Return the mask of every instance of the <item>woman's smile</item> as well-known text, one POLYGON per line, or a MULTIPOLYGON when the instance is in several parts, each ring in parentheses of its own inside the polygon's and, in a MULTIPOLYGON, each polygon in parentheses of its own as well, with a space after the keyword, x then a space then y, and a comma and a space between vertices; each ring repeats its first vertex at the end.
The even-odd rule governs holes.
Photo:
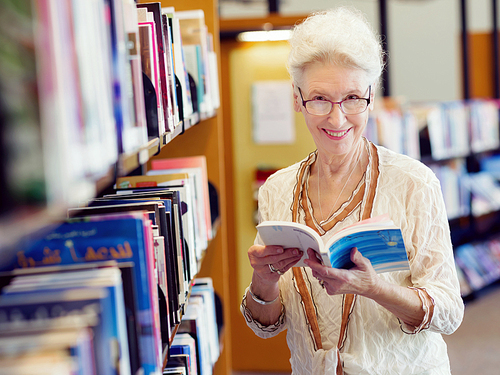
POLYGON ((343 139, 349 133, 352 128, 347 129, 342 131, 336 131, 330 130, 323 128, 323 131, 330 137, 328 138, 339 139, 343 139))

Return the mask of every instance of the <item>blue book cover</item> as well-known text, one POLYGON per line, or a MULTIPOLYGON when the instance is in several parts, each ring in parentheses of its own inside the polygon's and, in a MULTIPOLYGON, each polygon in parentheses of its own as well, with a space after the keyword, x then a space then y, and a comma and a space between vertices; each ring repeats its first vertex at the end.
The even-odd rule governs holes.
POLYGON ((295 266, 306 266, 304 260, 308 258, 307 249, 314 249, 324 264, 333 267, 347 269, 353 267, 350 257, 351 248, 356 247, 362 255, 369 259, 376 272, 380 273, 385 272, 409 270, 409 262, 401 230, 391 221, 387 214, 364 220, 340 230, 326 241, 313 229, 303 224, 283 221, 264 221, 257 226, 259 236, 265 245, 278 245, 287 248, 296 248, 305 252, 302 258, 295 266))
MULTIPOLYGON (((119 355, 120 343, 118 320, 111 314, 115 312, 112 287, 92 288, 84 288, 80 287, 55 290, 34 290, 20 293, 4 294, 0 297, 0 315, 7 318, 7 322, 16 323, 24 329, 28 330, 37 326, 51 326, 50 320, 66 317, 73 317, 73 323, 60 319, 56 324, 52 324, 53 329, 59 324, 63 325, 75 323, 78 316, 87 325, 92 328, 94 337, 94 356, 97 373, 106 375, 110 374, 115 375, 120 374, 119 367, 124 364, 119 355)), ((128 353, 124 353, 126 361, 128 361, 128 353)), ((127 365, 124 372, 127 373, 127 365)))
POLYGON ((190 334, 186 333, 178 333, 174 338, 170 350, 170 355, 175 355, 184 354, 188 356, 189 360, 190 374, 200 374, 199 370, 199 366, 197 358, 196 346, 196 342, 194 338, 190 334))
MULTIPOLYGON (((179 313, 179 293, 179 289, 177 245, 175 228, 173 224, 172 207, 172 199, 165 199, 165 187, 158 191, 153 191, 146 189, 139 191, 145 195, 137 193, 107 195, 103 198, 95 199, 88 204, 94 208, 106 206, 121 206, 126 207, 130 204, 139 205, 143 205, 147 202, 141 199, 155 198, 157 200, 147 201, 158 206, 154 215, 153 224, 158 225, 160 233, 164 240, 165 256, 168 270, 167 275, 168 280, 167 284, 168 292, 168 308, 169 312, 168 316, 161 320, 162 330, 169 336, 174 326, 180 322, 179 313)), ((164 340, 165 345, 169 340, 164 340)))
POLYGON ((102 267, 104 268, 80 270, 71 272, 59 272, 20 276, 14 278, 8 286, 3 288, 0 301, 7 301, 18 298, 24 298, 28 301, 36 295, 37 299, 46 292, 48 297, 52 292, 52 299, 59 290, 61 296, 60 305, 51 309, 48 313, 63 315, 62 311, 66 311, 67 302, 74 298, 63 292, 75 293, 77 297, 85 292, 82 288, 94 288, 103 290, 103 306, 100 310, 102 323, 98 327, 104 327, 102 341, 97 342, 97 348, 96 355, 99 372, 118 374, 118 368, 121 374, 130 373, 130 363, 122 279, 120 270, 115 267, 102 267))
POLYGON ((156 337, 160 336, 155 327, 155 308, 152 296, 151 285, 156 285, 152 255, 148 246, 144 222, 149 219, 146 213, 136 212, 84 217, 76 219, 71 219, 59 225, 47 233, 43 233, 40 237, 33 235, 20 243, 17 251, 2 255, 0 262, 0 271, 9 271, 17 269, 80 264, 92 262, 105 262, 113 260, 118 263, 133 264, 133 278, 137 305, 136 322, 139 331, 138 343, 141 365, 146 375, 156 372, 161 366, 161 356, 158 350, 161 344, 156 342, 156 337))
POLYGON ((400 229, 375 229, 351 234, 341 238, 329 246, 328 252, 331 266, 335 268, 341 268, 348 269, 355 266, 350 259, 350 250, 355 246, 362 255, 369 259, 373 267, 378 273, 404 270, 408 270, 408 259, 400 229))

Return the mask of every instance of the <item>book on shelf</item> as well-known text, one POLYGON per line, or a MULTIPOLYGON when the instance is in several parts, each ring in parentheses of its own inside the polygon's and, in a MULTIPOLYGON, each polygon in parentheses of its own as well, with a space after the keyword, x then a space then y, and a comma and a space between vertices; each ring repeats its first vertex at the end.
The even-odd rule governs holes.
MULTIPOLYGON (((112 26, 104 16, 102 9, 96 9, 95 4, 80 4, 84 11, 78 13, 68 4, 59 5, 52 2, 47 2, 40 5, 36 14, 36 46, 37 84, 40 101, 39 109, 42 127, 43 160, 45 169, 47 201, 49 205, 72 205, 95 194, 94 179, 106 174, 118 157, 117 139, 122 134, 117 132, 116 120, 113 107, 113 81, 119 74, 113 75, 115 66, 111 64, 110 55, 114 45, 110 42, 109 34, 112 26), (81 32, 82 24, 92 23, 96 23, 96 27, 86 31, 86 38, 82 38, 81 32), (91 60, 87 52, 89 44, 93 47, 91 60)), ((116 117, 121 113, 121 107, 116 109, 116 117)))
POLYGON ((471 206, 473 215, 477 217, 496 211, 500 209, 500 184, 495 175, 489 172, 481 171, 483 172, 471 173, 467 174, 463 179, 463 183, 472 194, 472 202, 471 206))
POLYGON ((205 94, 203 84, 203 70, 201 53, 201 49, 199 45, 189 45, 183 44, 183 50, 187 72, 190 78, 190 86, 193 105, 193 111, 199 114, 200 118, 206 117, 207 112, 204 100, 205 94))
POLYGON ((146 212, 153 225, 157 225, 159 229, 159 235, 163 237, 164 242, 166 266, 168 270, 167 275, 168 301, 167 299, 169 315, 167 321, 161 320, 162 333, 166 331, 171 332, 175 324, 180 322, 181 299, 184 294, 184 280, 181 281, 179 277, 179 269, 182 265, 179 260, 175 229, 173 224, 172 203, 169 199, 160 200, 159 197, 152 196, 144 197, 133 197, 109 195, 101 198, 97 198, 90 201, 87 207, 71 209, 69 211, 71 215, 86 216, 93 214, 106 214, 116 212, 131 212, 135 211, 146 212))
POLYGON ((9 370, 16 374, 64 374, 95 375, 96 371, 94 362, 93 347, 94 342, 92 330, 83 324, 75 324, 70 327, 55 327, 53 323, 51 328, 45 327, 38 327, 30 330, 14 329, 0 332, 0 367, 5 372, 9 370), (52 362, 51 366, 40 371, 40 367, 45 368, 45 361, 52 362), (28 364, 32 369, 24 367, 28 364), (51 361, 57 357, 57 362, 51 361), (64 368, 58 369, 58 365, 64 368))
POLYGON ((167 188, 173 185, 173 187, 182 185, 189 179, 189 175, 186 173, 172 173, 174 174, 150 175, 138 175, 118 177, 115 184, 115 189, 117 189, 117 194, 125 194, 131 191, 129 189, 140 188, 167 188))
POLYGON ((147 75, 154 87, 156 96, 158 121, 158 133, 154 136, 158 137, 166 131, 167 127, 167 119, 165 116, 162 95, 161 79, 159 67, 159 62, 156 32, 154 22, 150 21, 146 21, 142 22, 139 22, 139 31, 141 46, 141 55, 142 71, 147 75))
POLYGON ((409 270, 408 258, 401 231, 390 219, 387 214, 364 220, 340 230, 324 243, 322 239, 318 233, 304 224, 281 221, 265 221, 257 225, 258 234, 265 245, 278 245, 287 248, 296 248, 304 252, 303 258, 294 266, 305 266, 304 260, 308 258, 307 249, 313 249, 325 265, 337 268, 349 269, 354 266, 350 258, 351 249, 356 247, 364 257, 368 258, 377 273, 383 272, 409 270))
POLYGON ((155 159, 151 161, 151 169, 146 173, 149 175, 180 173, 187 173, 193 181, 194 191, 194 195, 196 202, 197 212, 201 213, 200 224, 200 231, 202 238, 199 240, 208 241, 213 238, 212 223, 210 204, 210 198, 206 157, 202 155, 197 156, 155 159))
POLYGON ((493 239, 488 241, 464 244, 455 249, 455 260, 457 265, 461 270, 464 275, 471 290, 476 291, 500 279, 500 248, 498 239, 493 239))
POLYGON ((212 278, 208 277, 194 278, 191 289, 191 296, 200 296, 203 298, 202 313, 205 317, 206 321, 205 325, 206 333, 206 338, 211 366, 214 366, 220 353, 218 327, 215 294, 212 278))
POLYGON ((211 94, 211 79, 209 71, 208 42, 208 33, 205 21, 204 11, 200 9, 177 11, 175 15, 179 18, 179 23, 187 72, 191 74, 196 84, 199 111, 202 116, 206 116, 214 110, 211 94))
POLYGON ((497 100, 475 99, 468 102, 469 110, 470 147, 472 152, 478 153, 490 150, 495 150, 500 147, 499 122, 499 106, 500 102, 497 100))
MULTIPOLYGON (((133 1, 129 0, 120 1, 112 0, 106 2, 106 6, 100 5, 108 23, 109 36, 111 41, 111 63, 113 78, 113 83, 112 87, 115 119, 118 133, 119 147, 119 153, 125 153, 136 152, 146 139, 146 128, 142 128, 143 136, 136 145, 132 137, 137 136, 136 129, 136 124, 134 117, 134 109, 135 105, 133 84, 131 80, 131 67, 126 46, 127 41, 126 24, 124 18, 126 13, 125 8, 134 6, 133 1), (123 147, 133 145, 133 149, 127 150, 123 147)), ((88 30, 89 21, 86 25, 85 30, 88 30)))
POLYGON ((470 196, 469 177, 466 169, 465 160, 461 159, 456 159, 454 160, 442 165, 434 163, 428 165, 436 175, 440 182, 448 219, 456 219, 456 218, 468 216, 470 212, 470 196))
POLYGON ((215 309, 213 295, 213 290, 206 290, 207 293, 193 287, 178 333, 187 333, 194 338, 196 344, 196 348, 198 369, 201 374, 211 374, 213 367, 219 356, 219 345, 214 343, 218 341, 218 337, 216 329, 217 325, 215 321, 215 309))
POLYGON ((189 362, 190 374, 200 374, 199 369, 196 347, 196 342, 194 338, 190 334, 186 333, 177 333, 174 338, 170 350, 170 355, 185 355, 189 358, 189 362))
MULTIPOLYGON (((33 46, 35 45, 36 25, 34 21, 36 15, 30 7, 25 7, 25 12, 18 11, 16 3, 3 3, 2 13, 11 21, 0 23, 0 37, 4 41, 0 61, 0 80, 2 84, 0 88, 0 143, 0 152, 2 159, 0 166, 0 215, 5 215, 13 213, 18 209, 33 206, 43 206, 47 203, 46 196, 46 178, 47 172, 45 168, 50 167, 44 165, 44 155, 47 151, 42 145, 43 128, 39 110, 42 103, 42 99, 34 88, 38 87, 37 64, 38 56, 33 46)), ((10 242, 7 233, 0 233, 0 248, 6 243, 10 242)))
POLYGON ((365 136, 374 143, 385 147, 399 153, 407 155, 415 159, 420 159, 420 147, 418 121, 414 113, 410 110, 402 111, 400 107, 388 99, 384 99, 381 106, 370 113, 370 120, 365 132, 365 136))
POLYGON ((174 7, 162 7, 162 14, 165 15, 169 23, 172 39, 173 61, 174 71, 180 85, 180 98, 178 98, 178 103, 182 103, 182 116, 185 123, 185 128, 189 127, 189 119, 194 115, 188 73, 186 69, 185 59, 183 51, 183 45, 179 21, 177 14, 174 7))
POLYGON ((170 342, 169 341, 172 328, 172 324, 170 318, 171 315, 169 306, 168 281, 168 272, 165 247, 165 242, 164 237, 159 235, 158 229, 153 230, 153 240, 155 264, 155 274, 157 278, 158 288, 158 300, 160 320, 160 324, 162 339, 162 343, 170 342))
POLYGON ((214 37, 212 33, 207 33, 208 39, 208 61, 209 65, 208 67, 211 85, 210 90, 211 88, 210 96, 211 94, 212 100, 213 108, 217 110, 220 106, 220 98, 219 81, 218 62, 218 58, 217 54, 214 49, 214 37))
POLYGON ((443 103, 432 103, 424 105, 426 112, 426 116, 432 159, 439 160, 455 157, 467 156, 470 152, 467 110, 464 102, 456 101, 443 103))
MULTIPOLYGON (((43 327, 45 322, 55 319, 53 323, 57 330, 57 325, 68 324, 68 328, 88 327, 92 330, 93 338, 93 355, 97 372, 104 374, 130 374, 131 370, 129 356, 123 292, 120 272, 115 266, 97 269, 90 269, 70 272, 48 273, 20 276, 15 277, 8 286, 4 287, 0 299, 0 311, 7 317, 11 317, 10 326, 19 326, 21 321, 26 333, 37 327, 43 327), (57 318, 72 316, 78 318, 75 322, 58 322, 57 318)), ((4 332, 9 330, 9 324, 6 325, 4 332)))
POLYGON ((154 31, 155 42, 153 44, 155 51, 156 58, 155 63, 157 63, 158 68, 159 84, 157 91, 163 112, 164 121, 165 127, 162 132, 171 132, 174 128, 174 122, 173 105, 171 101, 170 88, 171 90, 168 80, 166 57, 166 46, 165 31, 161 11, 161 4, 158 2, 147 3, 137 4, 137 11, 139 15, 140 13, 139 20, 141 23, 146 22, 150 23, 154 31))
POLYGON ((173 174, 171 179, 169 175, 139 176, 135 179, 125 178, 119 186, 132 185, 140 185, 139 187, 124 189, 117 189, 115 198, 128 197, 132 199, 135 196, 146 194, 159 199, 173 199, 173 193, 177 196, 174 203, 174 208, 177 207, 176 201, 179 200, 180 213, 180 220, 178 225, 182 224, 182 231, 179 230, 185 249, 186 256, 184 256, 187 267, 188 280, 192 279, 198 271, 198 262, 200 258, 196 249, 200 246, 206 245, 206 243, 201 244, 196 241, 199 231, 198 226, 199 216, 195 209, 196 205, 194 201, 194 196, 193 189, 189 183, 188 174, 173 174), (160 186, 154 186, 158 179, 160 186))
POLYGON ((61 266, 72 267, 98 262, 116 261, 119 266, 131 267, 133 284, 133 290, 124 290, 125 294, 132 293, 135 299, 135 324, 138 330, 137 345, 139 351, 141 368, 147 373, 157 371, 161 364, 161 341, 160 320, 158 308, 157 281, 154 273, 153 240, 150 217, 145 211, 92 215, 72 218, 46 231, 28 236, 25 240, 20 242, 18 249, 8 254, 3 254, 0 269, 4 271, 61 266))
POLYGON ((172 245, 167 248, 172 249, 169 253, 173 260, 174 265, 170 274, 173 277, 178 274, 178 282, 172 281, 172 284, 177 285, 178 302, 172 311, 176 314, 175 323, 179 322, 178 318, 183 305, 185 304, 189 286, 189 282, 192 278, 190 265, 195 256, 188 244, 184 232, 183 217, 186 213, 186 209, 180 197, 179 191, 170 189, 151 190, 145 189, 140 189, 137 191, 129 192, 126 194, 109 194, 100 199, 94 201, 111 203, 114 200, 121 203, 127 199, 131 201, 143 199, 146 201, 155 199, 159 202, 163 202, 167 216, 160 214, 160 218, 166 218, 166 228, 164 237, 170 240, 172 245))
POLYGON ((164 369, 163 374, 182 374, 191 375, 189 364, 189 356, 185 354, 177 354, 169 356, 168 360, 164 369))
POLYGON ((181 121, 179 113, 179 106, 178 102, 176 84, 174 66, 173 45, 172 32, 172 28, 171 23, 168 17, 162 12, 161 16, 162 18, 162 23, 164 31, 165 43, 165 52, 166 72, 169 89, 170 101, 172 103, 174 120, 174 128, 181 126, 180 121, 181 121))
POLYGON ((124 26, 126 37, 126 46, 128 63, 130 67, 130 81, 132 86, 133 106, 131 106, 131 115, 134 125, 130 130, 123 134, 122 142, 124 152, 128 153, 136 151, 141 147, 147 144, 148 137, 146 111, 144 95, 144 88, 141 59, 141 46, 139 34, 139 27, 136 7, 134 1, 127 0, 123 2, 124 26))
POLYGON ((196 197, 194 189, 194 183, 188 173, 173 173, 169 174, 143 175, 122 177, 117 179, 115 186, 117 196, 122 196, 135 193, 136 194, 147 192, 161 194, 161 190, 166 190, 179 191, 181 202, 183 206, 182 215, 183 227, 187 243, 189 248, 193 254, 190 258, 191 278, 197 273, 198 269, 197 261, 200 260, 202 250, 206 248, 206 240, 201 240, 200 225, 201 218, 199 213, 196 208, 196 197))

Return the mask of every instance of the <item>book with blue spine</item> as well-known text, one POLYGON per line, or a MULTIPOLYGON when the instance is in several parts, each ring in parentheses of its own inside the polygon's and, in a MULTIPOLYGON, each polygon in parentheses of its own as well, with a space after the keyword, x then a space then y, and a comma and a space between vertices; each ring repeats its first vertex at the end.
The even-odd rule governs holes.
MULTIPOLYGON (((94 275, 94 285, 88 286, 83 279, 78 280, 83 286, 76 287, 69 282, 65 287, 56 281, 53 286, 49 286, 36 276, 23 276, 19 278, 33 278, 34 283, 29 284, 22 281, 14 289, 6 291, 0 296, 0 314, 8 319, 2 323, 6 326, 1 331, 6 331, 20 325, 26 333, 38 327, 47 327, 51 320, 56 320, 65 317, 73 317, 73 322, 66 321, 66 326, 82 324, 91 327, 93 334, 94 357, 97 373, 107 375, 130 374, 128 351, 123 301, 120 276, 113 275, 115 280, 104 280, 105 276, 94 275)), ((53 324, 51 330, 56 331, 58 324, 53 324)), ((60 320, 59 328, 64 325, 60 320)))
POLYGON ((196 342, 194 338, 190 334, 186 333, 178 333, 174 338, 170 350, 170 355, 178 355, 182 354, 188 356, 189 362, 190 374, 200 374, 199 369, 196 346, 196 342))
POLYGON ((92 216, 70 219, 47 232, 43 232, 40 236, 33 234, 20 243, 18 249, 9 253, 4 253, 0 262, 0 271, 11 271, 17 269, 69 265, 114 260, 118 263, 133 263, 133 276, 137 306, 137 312, 136 316, 139 333, 138 342, 141 366, 145 374, 157 373, 161 367, 161 344, 158 339, 160 336, 159 327, 155 324, 158 314, 156 279, 155 281, 152 236, 148 239, 146 227, 150 222, 148 214, 144 212, 133 212, 92 216))

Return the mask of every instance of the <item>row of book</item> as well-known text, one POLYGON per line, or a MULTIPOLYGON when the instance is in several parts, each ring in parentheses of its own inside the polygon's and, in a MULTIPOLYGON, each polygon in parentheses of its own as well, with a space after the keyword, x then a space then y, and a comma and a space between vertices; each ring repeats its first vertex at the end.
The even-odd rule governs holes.
POLYGON ((399 153, 404 154, 416 159, 420 159, 420 153, 419 130, 417 119, 415 115, 411 112, 402 112, 400 108, 390 107, 386 105, 377 107, 372 113, 371 111, 365 132, 366 138, 377 144, 381 145, 399 153))
POLYGON ((10 201, 22 204, 36 203, 67 207, 96 195, 96 181, 113 173, 114 168, 123 171, 121 160, 133 155, 142 165, 144 152, 153 144, 152 153, 199 119, 213 115, 219 106, 218 72, 212 34, 208 33, 203 10, 177 11, 173 7, 163 8, 159 2, 136 4, 135 0, 96 0, 92 1, 52 0, 21 0, 17 2, 2 2, 0 9, 2 16, 0 35, 2 42, 0 58, 0 114, 1 192, 10 198, 1 200, 0 213, 6 211, 10 201))
POLYGON ((204 156, 184 158, 154 160, 150 175, 125 177, 117 181, 116 192, 88 200, 84 206, 68 209, 68 219, 28 235, 11 248, 1 249, 0 268, 4 287, 0 296, 0 340, 4 333, 14 340, 19 340, 19 356, 0 358, 14 367, 24 365, 24 359, 32 355, 47 354, 49 360, 60 351, 71 354, 61 359, 61 366, 78 367, 76 374, 160 374, 173 349, 172 343, 178 330, 196 336, 200 368, 191 374, 209 374, 218 356, 218 326, 215 320, 215 296, 210 281, 196 278, 206 247, 214 235, 212 214, 204 156), (45 335, 58 333, 66 328, 72 332, 63 343, 54 344, 54 349, 43 344, 45 335), (65 320, 61 327, 53 318, 82 315, 81 319, 73 325, 65 320), (32 329, 41 347, 32 348, 27 330, 32 329))
POLYGON ((169 356, 164 369, 162 373, 189 375, 211 375, 213 372, 213 367, 218 358, 220 349, 218 338, 218 328, 220 325, 218 322, 217 311, 212 306, 217 305, 214 296, 212 282, 211 278, 200 278, 195 280, 188 301, 187 307, 178 330, 171 344, 169 356))
POLYGON ((204 12, 200 9, 185 11, 177 11, 172 7, 162 7, 160 2, 137 3, 138 27, 138 38, 140 47, 136 50, 142 63, 142 71, 151 82, 156 93, 156 102, 158 113, 158 125, 160 135, 166 132, 171 132, 179 125, 184 129, 213 114, 220 105, 218 83, 217 60, 214 50, 213 35, 209 33, 206 25, 204 12))
POLYGON ((456 219, 462 217, 467 217, 471 211, 471 201, 472 197, 469 182, 470 180, 466 165, 465 159, 460 158, 451 160, 448 163, 440 164, 433 163, 428 165, 433 171, 440 182, 447 214, 449 220, 456 219))
POLYGON ((401 104, 392 99, 383 99, 371 114, 365 134, 372 141, 400 153, 419 159, 429 154, 433 160, 440 160, 467 156, 472 153, 478 153, 491 150, 495 150, 500 147, 499 124, 499 101, 495 100, 478 99, 467 101, 421 103, 401 104))
POLYGON ((497 238, 486 242, 465 244, 455 249, 455 256, 456 264, 458 268, 461 281, 461 292, 464 297, 485 287, 490 284, 500 279, 500 240, 497 238))
POLYGON ((500 210, 500 186, 499 175, 500 169, 493 170, 482 170, 478 172, 470 173, 467 171, 466 162, 464 158, 457 158, 449 161, 443 164, 431 163, 429 165, 436 175, 440 182, 448 217, 451 220, 471 215, 478 217, 500 210))

